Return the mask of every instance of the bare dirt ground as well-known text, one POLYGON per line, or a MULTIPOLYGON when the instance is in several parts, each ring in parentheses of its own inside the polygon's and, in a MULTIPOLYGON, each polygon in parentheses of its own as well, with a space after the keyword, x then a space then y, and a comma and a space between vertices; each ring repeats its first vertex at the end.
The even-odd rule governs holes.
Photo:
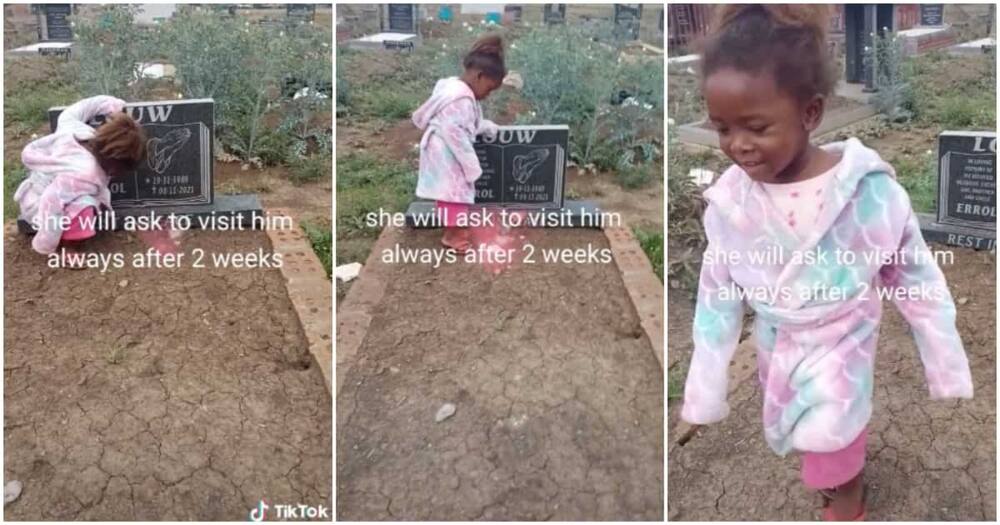
MULTIPOLYGON (((48 269, 23 236, 5 234, 4 391, 4 478, 24 483, 22 496, 4 509, 7 520, 244 520, 261 499, 273 504, 331 505, 331 402, 277 269, 154 269, 70 270, 48 269)), ((271 248, 264 232, 190 232, 183 242, 187 259, 195 247, 210 253, 240 253, 271 248)), ((92 239, 88 249, 100 253, 145 251, 145 246, 125 232, 92 239)))
MULTIPOLYGON (((958 308, 958 325, 973 372, 975 399, 930 402, 918 354, 905 322, 892 305, 886 303, 877 354, 873 418, 870 422, 865 476, 868 484, 868 519, 882 521, 994 521, 996 517, 996 346, 995 255, 955 248, 955 265, 942 266, 958 308)), ((730 392, 731 416, 720 424, 703 427, 682 447, 675 443, 680 400, 669 402, 668 411, 671 433, 668 449, 669 489, 668 518, 672 520, 796 520, 819 519, 820 499, 800 483, 797 457, 780 458, 767 447, 762 436, 760 386, 754 373, 730 392)), ((686 371, 692 348, 689 333, 694 311, 685 291, 670 290, 669 363, 686 371), (675 337, 678 323, 688 336, 675 337)))
MULTIPOLYGON (((388 266, 387 288, 337 399, 337 517, 341 520, 663 520, 663 376, 613 264, 525 264, 495 276, 477 266, 459 263, 436 268, 421 264, 388 266), (453 403, 457 410, 451 417, 437 424, 434 416, 444 403, 453 403)), ((592 230, 544 230, 534 240, 536 247, 578 248, 592 242, 596 247, 608 247, 602 233, 592 230)), ((441 230, 409 230, 404 248, 436 248, 441 230)))

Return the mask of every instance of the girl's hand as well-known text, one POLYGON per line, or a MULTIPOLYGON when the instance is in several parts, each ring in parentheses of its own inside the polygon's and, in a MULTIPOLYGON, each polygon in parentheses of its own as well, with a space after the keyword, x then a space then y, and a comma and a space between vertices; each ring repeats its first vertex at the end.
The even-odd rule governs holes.
POLYGON ((478 134, 482 135, 486 140, 491 141, 495 140, 499 131, 498 125, 493 122, 489 120, 484 119, 480 125, 480 129, 478 130, 478 134))

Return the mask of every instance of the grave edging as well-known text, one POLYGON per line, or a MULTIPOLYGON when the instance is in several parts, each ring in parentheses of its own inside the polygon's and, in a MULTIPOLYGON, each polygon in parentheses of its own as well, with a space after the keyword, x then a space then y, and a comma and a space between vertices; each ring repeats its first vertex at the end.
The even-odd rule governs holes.
POLYGON ((620 226, 605 226, 602 230, 608 241, 617 267, 627 291, 627 295, 640 321, 640 325, 648 340, 662 371, 664 355, 664 289, 663 284, 655 274, 652 265, 630 229, 624 223, 620 226))

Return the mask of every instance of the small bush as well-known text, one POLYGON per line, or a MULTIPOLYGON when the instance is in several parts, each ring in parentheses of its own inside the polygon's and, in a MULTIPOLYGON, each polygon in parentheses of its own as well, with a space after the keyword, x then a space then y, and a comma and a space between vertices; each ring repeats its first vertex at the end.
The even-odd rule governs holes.
POLYGON ((914 211, 924 213, 934 213, 936 209, 937 192, 936 161, 934 155, 927 155, 922 158, 918 155, 905 155, 894 159, 893 164, 897 174, 897 180, 906 190, 909 195, 914 211))
POLYGON ((304 231, 309 239, 313 249, 323 266, 329 280, 332 275, 332 233, 329 223, 325 224, 321 221, 317 222, 303 221, 301 225, 304 231))
POLYGON ((640 245, 653 266, 654 271, 661 281, 663 281, 664 253, 664 245, 663 247, 664 237, 662 231, 653 231, 641 229, 635 229, 635 233, 640 245))
POLYGON ((151 54, 151 38, 149 33, 133 24, 138 7, 127 5, 106 5, 95 20, 79 17, 73 17, 75 28, 74 54, 78 55, 80 89, 83 96, 110 95, 125 99, 136 99, 141 70, 139 65, 151 54))
POLYGON ((657 173, 662 172, 662 170, 657 170, 655 165, 648 164, 632 166, 618 166, 616 174, 616 179, 621 186, 626 189, 636 189, 647 185, 657 173))
POLYGON ((332 160, 329 155, 321 154, 292 161, 291 166, 291 178, 293 182, 298 184, 319 181, 329 176, 332 172, 332 160))
POLYGON ((13 199, 14 194, 21 183, 27 176, 27 171, 19 161, 12 162, 7 161, 4 167, 4 219, 9 220, 18 216, 20 211, 13 199))
POLYGON ((422 102, 420 96, 411 92, 403 92, 397 89, 382 88, 384 89, 375 89, 358 96, 358 104, 360 111, 364 114, 388 120, 397 120, 409 118, 422 102))

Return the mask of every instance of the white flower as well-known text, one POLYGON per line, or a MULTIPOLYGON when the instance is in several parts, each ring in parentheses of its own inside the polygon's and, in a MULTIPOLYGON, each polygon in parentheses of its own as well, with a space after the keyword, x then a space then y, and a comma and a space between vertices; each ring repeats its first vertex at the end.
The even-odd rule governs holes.
POLYGON ((246 21, 245 23, 245 27, 249 27, 250 23, 249 25, 249 21, 246 21))
POLYGON ((516 49, 516 44, 514 43, 511 44, 511 49, 516 49))
POLYGON ((467 27, 468 25, 468 23, 466 22, 462 22, 462 27, 467 27))
POLYGON ((926 152, 927 156, 928 155, 932 154, 932 150, 928 149, 926 152))
POLYGON ((183 97, 184 96, 180 93, 178 93, 177 97, 178 99, 182 99, 183 97))
POLYGON ((284 36, 284 32, 283 31, 279 31, 279 37, 283 37, 284 36))
POLYGON ((70 25, 71 27, 75 27, 75 22, 71 22, 70 25))
POLYGON ((447 49, 447 43, 443 43, 442 46, 443 49, 447 49))
POLYGON ((37 133, 33 133, 31 136, 31 139, 36 139, 38 137, 37 133))

